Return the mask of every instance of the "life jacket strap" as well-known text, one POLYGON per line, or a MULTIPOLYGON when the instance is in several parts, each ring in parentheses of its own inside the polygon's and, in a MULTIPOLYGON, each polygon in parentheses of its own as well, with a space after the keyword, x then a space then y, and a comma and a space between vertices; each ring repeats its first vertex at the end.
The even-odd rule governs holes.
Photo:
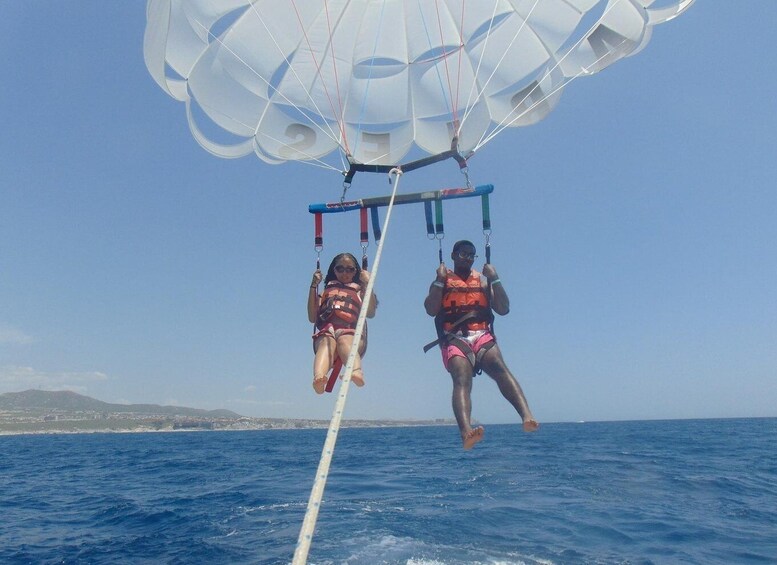
POLYGON ((319 309, 317 318, 318 320, 317 325, 322 326, 335 320, 341 325, 348 327, 355 328, 361 307, 361 303, 345 293, 340 294, 332 294, 322 303, 319 309), (344 318, 352 318, 354 322, 349 322, 344 318))

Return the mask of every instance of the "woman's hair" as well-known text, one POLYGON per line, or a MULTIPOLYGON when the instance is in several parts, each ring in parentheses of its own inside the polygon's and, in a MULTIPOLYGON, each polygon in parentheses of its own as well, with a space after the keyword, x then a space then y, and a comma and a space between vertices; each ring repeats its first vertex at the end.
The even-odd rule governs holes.
POLYGON ((329 266, 328 271, 324 280, 325 285, 332 281, 337 279, 335 271, 335 267, 339 259, 348 258, 352 261, 354 266, 356 269, 352 282, 360 283, 360 273, 361 269, 359 263, 355 257, 350 253, 345 252, 337 255, 333 258, 329 266))

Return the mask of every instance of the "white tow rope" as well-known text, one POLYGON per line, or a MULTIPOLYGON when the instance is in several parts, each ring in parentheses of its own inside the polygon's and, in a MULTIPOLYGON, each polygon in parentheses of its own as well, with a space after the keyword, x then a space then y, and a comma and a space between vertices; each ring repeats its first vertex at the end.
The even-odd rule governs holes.
MULTIPOLYGON (((302 524, 293 558, 292 565, 305 565, 312 540, 334 450, 343 414, 353 369, 353 364, 358 353, 358 348, 366 321, 367 308, 363 307, 360 312, 355 329, 353 344, 346 363, 342 383, 338 391, 338 396, 333 413, 310 495, 305 516, 302 524)), ((398 169, 392 169, 389 174, 393 181, 393 188, 382 230, 382 235, 376 253, 373 266, 363 299, 363 305, 368 305, 371 299, 374 285, 376 280, 382 252, 399 183, 402 172, 398 169)))

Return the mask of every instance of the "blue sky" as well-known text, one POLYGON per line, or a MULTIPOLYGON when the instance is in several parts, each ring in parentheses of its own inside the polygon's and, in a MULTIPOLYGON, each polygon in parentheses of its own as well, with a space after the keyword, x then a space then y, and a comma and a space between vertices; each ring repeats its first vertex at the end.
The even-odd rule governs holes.
MULTIPOLYGON (((146 2, 33 2, 6 0, 0 4, 0 109, 0 392, 70 389, 108 402, 177 404, 205 408, 227 408, 249 416, 329 419, 334 396, 316 396, 311 387, 312 347, 304 303, 315 260, 309 203, 338 200, 342 189, 339 175, 301 164, 270 166, 253 157, 220 160, 199 147, 190 135, 182 106, 164 94, 148 75, 142 55, 146 2)), ((777 416, 777 158, 777 111, 774 100, 777 66, 772 37, 777 24, 777 2, 754 0, 739 5, 699 0, 684 16, 658 27, 648 48, 595 76, 570 83, 556 111, 536 126, 506 131, 471 160, 470 171, 475 184, 492 183, 493 261, 511 298, 512 312, 495 326, 503 350, 539 421, 777 416)), ((422 206, 396 207, 375 289, 382 303, 371 326, 363 389, 350 389, 345 418, 450 418, 450 381, 435 350, 424 355, 421 348, 435 333, 421 305, 436 268, 437 244, 427 240, 422 206)), ((446 203, 446 255, 455 239, 472 238, 482 252, 479 203, 473 199, 446 203)), ((476 378, 473 416, 485 423, 515 422, 517 417, 486 376, 476 378)), ((360 254, 357 214, 326 216, 324 263, 342 249, 360 254)), ((401 192, 462 185, 456 165, 444 164, 403 176, 401 192)), ((351 189, 356 197, 390 193, 386 177, 361 175, 351 189)))

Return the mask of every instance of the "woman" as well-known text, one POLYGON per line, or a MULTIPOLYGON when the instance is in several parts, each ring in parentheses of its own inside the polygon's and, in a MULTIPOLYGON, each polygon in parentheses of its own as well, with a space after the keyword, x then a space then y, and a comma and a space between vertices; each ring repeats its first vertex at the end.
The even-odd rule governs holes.
MULTIPOLYGON (((316 331, 313 336, 315 355, 313 373, 313 387, 317 394, 322 394, 325 390, 328 379, 327 375, 337 354, 344 365, 346 363, 353 341, 357 320, 362 307, 364 293, 370 276, 368 272, 361 269, 355 257, 349 253, 341 253, 332 260, 324 280, 325 286, 320 297, 317 290, 323 276, 319 269, 314 272, 308 296, 308 315, 310 322, 315 324, 316 331)), ((361 358, 365 353, 367 344, 366 326, 362 336, 352 370, 351 379, 354 384, 360 387, 364 385, 364 378, 361 366, 361 358)), ((367 307, 366 317, 370 318, 374 317, 377 305, 377 298, 373 294, 367 307)))

